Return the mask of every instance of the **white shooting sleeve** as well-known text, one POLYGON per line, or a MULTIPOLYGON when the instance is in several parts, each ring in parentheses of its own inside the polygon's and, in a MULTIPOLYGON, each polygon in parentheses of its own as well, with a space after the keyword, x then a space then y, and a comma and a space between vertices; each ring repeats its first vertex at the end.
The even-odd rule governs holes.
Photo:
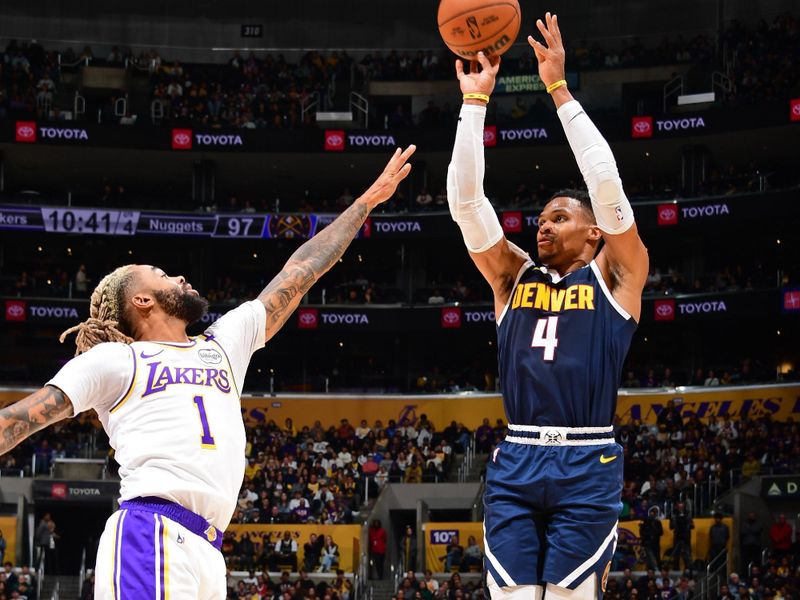
POLYGON ((557 111, 569 143, 588 189, 598 227, 606 234, 622 234, 634 224, 634 215, 630 204, 624 192, 614 157, 608 144, 594 124, 577 101, 572 100, 559 107, 557 111))
POLYGON ((474 253, 486 252, 504 236, 498 217, 484 192, 483 181, 485 171, 483 135, 486 110, 485 106, 463 105, 460 113, 451 163, 448 168, 447 187, 448 202, 453 220, 459 225, 467 248, 474 253))

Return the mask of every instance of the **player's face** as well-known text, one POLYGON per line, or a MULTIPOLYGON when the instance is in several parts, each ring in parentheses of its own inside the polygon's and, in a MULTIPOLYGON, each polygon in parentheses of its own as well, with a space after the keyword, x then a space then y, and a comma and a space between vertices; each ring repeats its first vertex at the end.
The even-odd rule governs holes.
POLYGON ((567 197, 557 197, 550 201, 539 216, 539 228, 537 232, 537 247, 539 260, 542 264, 553 267, 571 261, 585 253, 587 240, 591 238, 593 229, 597 226, 589 220, 584 209, 578 201, 567 197))
POLYGON ((139 285, 139 289, 152 294, 153 298, 168 315, 182 320, 188 324, 192 324, 202 318, 208 310, 208 301, 199 294, 186 280, 184 276, 170 276, 158 267, 146 265, 140 265, 136 267, 139 285))

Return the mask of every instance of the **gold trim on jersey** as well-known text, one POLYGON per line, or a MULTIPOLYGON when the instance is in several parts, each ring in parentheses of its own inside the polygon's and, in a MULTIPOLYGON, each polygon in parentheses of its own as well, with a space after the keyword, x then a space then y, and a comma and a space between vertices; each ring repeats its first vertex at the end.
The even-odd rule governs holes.
POLYGON ((129 399, 135 387, 137 371, 137 362, 135 349, 130 344, 129 346, 132 352, 133 364, 133 369, 130 384, 124 395, 113 405, 109 411, 109 413, 113 413, 129 399))

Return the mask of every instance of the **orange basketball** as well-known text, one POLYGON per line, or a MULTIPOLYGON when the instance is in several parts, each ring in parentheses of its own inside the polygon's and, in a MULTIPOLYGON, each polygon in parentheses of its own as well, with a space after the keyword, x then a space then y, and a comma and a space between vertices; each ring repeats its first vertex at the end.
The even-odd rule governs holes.
POLYGON ((479 51, 483 51, 487 57, 498 56, 510 49, 520 31, 521 13, 518 0, 441 0, 438 11, 438 23, 439 31, 445 43, 454 53, 467 60, 475 60, 479 51))

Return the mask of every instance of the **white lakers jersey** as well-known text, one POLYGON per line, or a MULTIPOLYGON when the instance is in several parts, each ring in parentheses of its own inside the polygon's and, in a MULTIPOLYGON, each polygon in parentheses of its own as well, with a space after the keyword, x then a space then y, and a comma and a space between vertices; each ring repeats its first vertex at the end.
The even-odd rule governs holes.
POLYGON ((240 404, 242 384, 252 353, 265 345, 266 312, 262 303, 256 300, 244 304, 226 314, 201 335, 186 343, 135 342, 131 344, 103 343, 68 362, 48 384, 60 388, 71 400, 76 414, 94 407, 109 438, 120 467, 122 500, 153 495, 175 502, 203 517, 220 530, 225 530, 233 513, 245 468, 245 434, 240 404))

